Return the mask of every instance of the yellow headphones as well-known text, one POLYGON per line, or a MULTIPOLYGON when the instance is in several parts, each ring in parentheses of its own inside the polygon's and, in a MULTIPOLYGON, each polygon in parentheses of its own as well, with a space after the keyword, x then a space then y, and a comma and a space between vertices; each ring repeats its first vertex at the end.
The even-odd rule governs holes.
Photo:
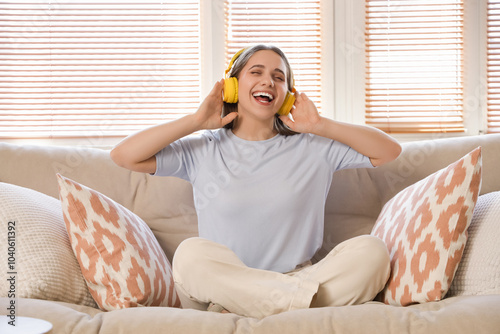
MULTIPOLYGON (((225 72, 226 77, 224 81, 224 92, 223 101, 229 103, 238 103, 238 81, 236 77, 227 77, 227 76, 236 60, 246 49, 242 49, 235 54, 232 58, 225 72)), ((287 91, 285 99, 282 105, 278 111, 278 115, 288 115, 292 108, 295 101, 295 97, 293 93, 295 93, 295 87, 293 87, 292 92, 287 91)))

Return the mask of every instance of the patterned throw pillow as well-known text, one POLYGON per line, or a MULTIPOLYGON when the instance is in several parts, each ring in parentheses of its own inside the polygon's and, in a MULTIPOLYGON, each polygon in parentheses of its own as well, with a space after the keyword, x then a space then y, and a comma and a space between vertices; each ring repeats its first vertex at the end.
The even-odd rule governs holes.
POLYGON ((406 306, 412 304, 439 300, 443 298, 450 286, 463 253, 467 238, 467 229, 470 223, 481 185, 481 149, 477 148, 456 162, 401 191, 384 206, 372 231, 372 235, 379 237, 386 243, 391 257, 391 275, 385 288, 380 294, 386 304, 406 306))
POLYGON ((110 310, 138 306, 167 306, 180 307, 180 301, 175 291, 170 264, 152 232, 144 221, 124 207, 96 191, 79 184, 58 174, 59 189, 63 213, 71 244, 90 292, 101 309, 110 310))

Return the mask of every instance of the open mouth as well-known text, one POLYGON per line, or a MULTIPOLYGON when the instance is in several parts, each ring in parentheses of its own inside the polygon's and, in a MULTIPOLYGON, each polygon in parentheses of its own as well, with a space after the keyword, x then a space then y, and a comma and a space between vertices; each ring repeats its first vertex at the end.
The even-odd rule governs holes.
POLYGON ((262 103, 267 104, 271 103, 274 99, 274 96, 271 94, 267 92, 260 92, 260 91, 252 94, 253 96, 258 102, 262 103))

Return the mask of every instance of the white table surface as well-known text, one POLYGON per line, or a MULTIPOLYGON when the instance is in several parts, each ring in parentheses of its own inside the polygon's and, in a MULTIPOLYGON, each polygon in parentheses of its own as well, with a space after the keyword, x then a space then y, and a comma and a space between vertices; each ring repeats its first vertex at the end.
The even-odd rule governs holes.
POLYGON ((15 321, 15 326, 9 325, 10 318, 5 315, 0 317, 0 333, 5 334, 43 334, 49 332, 52 328, 52 324, 45 320, 28 317, 16 316, 15 321))

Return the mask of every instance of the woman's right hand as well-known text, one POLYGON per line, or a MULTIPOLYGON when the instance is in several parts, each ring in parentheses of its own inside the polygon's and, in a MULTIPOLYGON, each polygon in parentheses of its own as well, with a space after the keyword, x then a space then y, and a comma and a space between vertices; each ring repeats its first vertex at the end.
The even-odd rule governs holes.
POLYGON ((222 92, 224 84, 222 80, 215 84, 212 90, 202 103, 196 112, 169 122, 163 123, 140 131, 131 135, 124 139, 114 147, 110 154, 113 161, 120 166, 135 171, 147 173, 154 173, 156 170, 156 161, 155 154, 165 147, 177 140, 194 132, 205 129, 215 129, 220 128, 227 124, 236 118, 237 113, 233 112, 221 119, 221 115, 223 103, 222 92))
POLYGON ((195 118, 199 124, 200 129, 216 129, 221 128, 232 121, 238 116, 237 112, 233 112, 227 115, 223 118, 221 117, 223 104, 223 95, 222 95, 224 84, 224 79, 223 79, 215 83, 215 84, 211 91, 203 101, 198 109, 194 114, 195 118))

